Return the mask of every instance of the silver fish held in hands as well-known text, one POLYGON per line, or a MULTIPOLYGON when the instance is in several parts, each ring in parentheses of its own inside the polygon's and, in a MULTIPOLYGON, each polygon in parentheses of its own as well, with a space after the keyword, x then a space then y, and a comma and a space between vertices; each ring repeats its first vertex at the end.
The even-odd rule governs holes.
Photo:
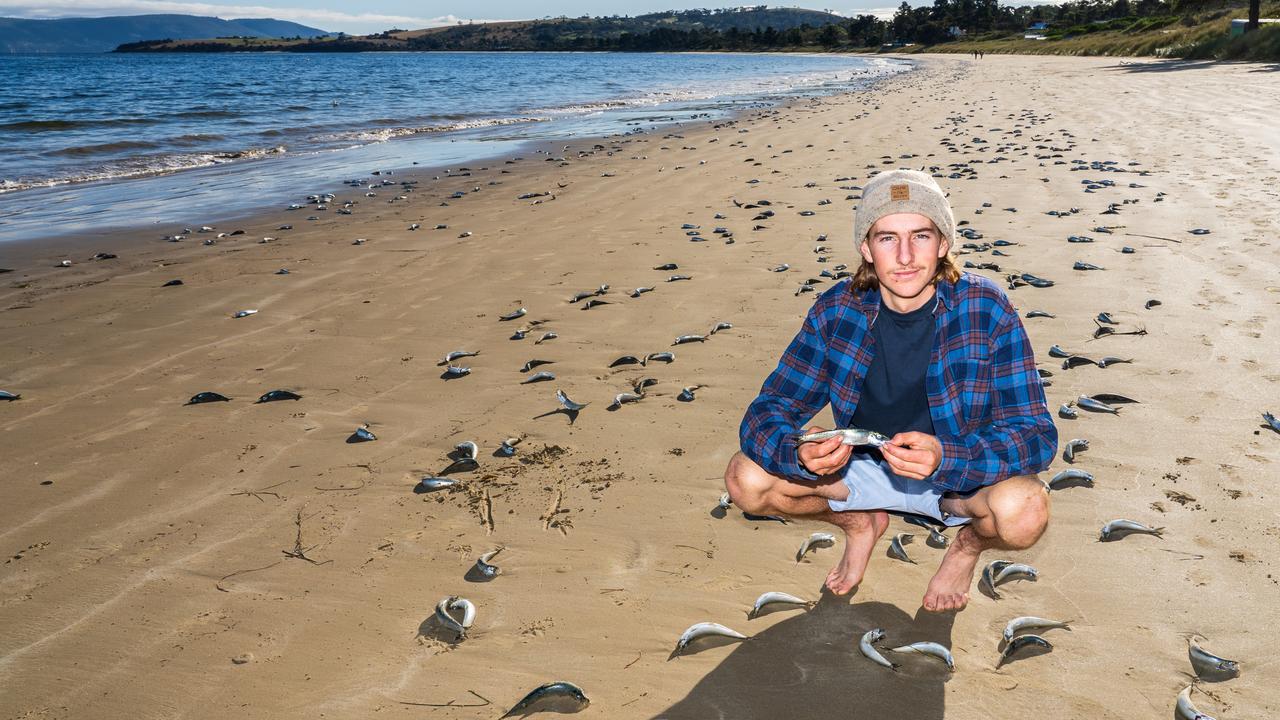
POLYGON ((1219 682, 1238 677, 1240 673, 1239 662, 1225 659, 1210 653, 1197 645, 1194 640, 1189 640, 1188 652, 1190 661, 1197 676, 1202 679, 1213 682, 1219 682))
POLYGON ((745 640, 747 636, 717 623, 711 622, 702 622, 691 626, 680 636, 675 650, 675 654, 681 653, 694 641, 701 638, 714 636, 745 640))
POLYGON ((582 689, 572 683, 564 681, 557 681, 542 685, 530 692, 506 713, 499 720, 517 715, 525 715, 538 711, 538 706, 559 703, 560 707, 554 708, 559 712, 577 713, 588 707, 590 702, 582 689))
POLYGON ((1190 694, 1193 686, 1189 685, 1178 694, 1176 701, 1176 711, 1177 717, 1181 720, 1216 720, 1211 716, 1200 712, 1192 702, 1190 698, 1190 694))
POLYGON ((1011 642, 1016 634, 1020 631, 1028 628, 1065 629, 1070 630, 1069 621, 1057 621, 1031 616, 1022 616, 1009 621, 1004 630, 1002 636, 1005 642, 1011 642))
POLYGON ((916 653, 935 657, 943 661, 951 672, 955 672, 955 664, 951 653, 947 648, 937 643, 931 642, 919 642, 908 645, 889 649, 890 652, 901 653, 916 653))
POLYGON ((749 620, 759 616, 760 612, 767 606, 773 604, 785 604, 802 606, 808 608, 814 605, 814 601, 807 601, 790 594, 781 592, 767 592, 758 597, 752 608, 747 615, 749 620))
POLYGON ((1109 522, 1102 528, 1099 540, 1103 542, 1107 542, 1119 540, 1131 534, 1147 534, 1162 538, 1163 527, 1152 528, 1137 522, 1125 519, 1117 519, 1109 522))
POLYGON ((997 664, 997 668, 1003 665, 1010 657, 1024 648, 1031 647, 1038 647, 1043 648, 1048 651, 1052 651, 1053 645, 1040 636, 1032 634, 1027 634, 1016 637, 1008 643, 1003 651, 997 664))
POLYGON ((865 446, 880 447, 888 443, 889 438, 875 431, 853 428, 843 428, 810 433, 797 433, 794 437, 798 443, 821 442, 833 437, 841 437, 841 444, 855 446, 865 446))
POLYGON ((814 532, 807 538, 803 542, 796 554, 796 562, 799 563, 810 549, 814 549, 818 547, 827 547, 836 543, 836 538, 832 533, 824 532, 814 532))
POLYGON ((885 637, 885 633, 883 629, 876 628, 865 633, 861 638, 859 642, 859 649, 864 656, 877 664, 890 669, 896 671, 899 665, 889 661, 874 647, 874 643, 880 641, 885 637))

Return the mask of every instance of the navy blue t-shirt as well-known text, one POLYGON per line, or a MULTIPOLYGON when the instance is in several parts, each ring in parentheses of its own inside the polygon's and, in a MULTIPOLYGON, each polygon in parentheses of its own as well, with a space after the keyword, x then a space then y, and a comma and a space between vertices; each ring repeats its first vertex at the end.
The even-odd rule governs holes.
POLYGON ((875 344, 874 354, 865 378, 860 398, 852 419, 852 426, 876 431, 890 437, 900 432, 917 431, 932 435, 934 431, 925 384, 925 379, 935 339, 934 298, 919 309, 905 313, 897 313, 882 304, 871 331, 875 344))

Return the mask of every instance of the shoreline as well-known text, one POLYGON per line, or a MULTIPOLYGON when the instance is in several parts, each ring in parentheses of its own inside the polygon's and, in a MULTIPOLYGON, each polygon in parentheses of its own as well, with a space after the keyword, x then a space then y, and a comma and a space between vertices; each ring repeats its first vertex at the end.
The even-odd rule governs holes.
POLYGON ((538 154, 467 177, 423 183, 406 201, 334 215, 259 246, 284 210, 241 225, 247 233, 209 247, 144 240, 114 262, 0 275, 0 387, 23 397, 0 405, 0 443, 7 460, 0 534, 10 555, 0 577, 0 715, 84 718, 150 713, 196 718, 421 717, 423 704, 490 703, 480 711, 495 718, 540 683, 567 679, 587 691, 589 718, 822 717, 838 706, 882 718, 985 720, 994 703, 1023 715, 1167 718, 1190 673, 1185 634, 1201 633, 1205 649, 1241 662, 1241 677, 1194 690, 1200 711, 1220 717, 1280 715, 1267 636, 1250 628, 1272 616, 1280 569, 1268 541, 1280 536, 1268 477, 1280 459, 1280 436, 1259 423, 1280 384, 1274 341, 1280 329, 1279 193, 1267 181, 1280 159, 1271 78, 1229 65, 1184 74, 1094 58, 928 57, 878 92, 842 94, 749 113, 720 127, 571 143, 564 167, 538 154), (918 605, 942 552, 915 538, 907 564, 885 554, 894 533, 919 531, 894 519, 855 596, 835 598, 818 591, 840 549, 821 549, 796 562, 796 547, 822 523, 750 521, 736 508, 715 512, 740 417, 814 300, 800 285, 834 286, 820 271, 857 260, 850 207, 870 172, 904 166, 937 172, 963 227, 1015 244, 958 257, 1001 265, 987 277, 1028 271, 1058 284, 1007 291, 1021 317, 1036 308, 1054 316, 1024 319, 1040 367, 1050 372, 1049 411, 1084 394, 1119 393, 1140 400, 1118 413, 1055 419, 1061 438, 1093 441, 1069 466, 1097 476, 1094 486, 1054 490, 1051 526, 1035 548, 984 555, 1033 564, 1039 581, 1002 584, 999 601, 976 590, 963 613, 932 616, 918 605), (858 654, 858 637, 876 627, 895 645, 930 640, 952 648, 957 670, 911 656, 892 674, 858 654), (1047 631, 1054 651, 998 665, 1000 630, 1017 615, 1071 620, 1073 629, 1047 631), (432 622, 434 604, 456 594, 476 604, 476 623, 463 642, 432 622), (682 630, 707 620, 751 636, 749 642, 701 645, 672 660, 682 630), (452 472, 453 489, 415 493, 420 478, 440 474, 460 441, 479 445, 478 469, 452 472), (1121 517, 1165 528, 1164 536, 1097 542, 1102 523, 1121 517), (775 590, 817 602, 747 618, 753 599, 775 590), (1053 344, 1090 357, 1118 356, 1132 361, 1067 369, 1047 352, 1053 344), (500 546, 501 575, 485 583, 468 576, 479 556, 500 546), (657 379, 642 400, 608 411, 612 399, 644 377, 657 379), (1099 312, 1146 334, 1093 338, 1099 312), (446 381, 440 356, 463 348, 471 375, 446 381), (672 350, 674 362, 613 366, 616 357, 672 350), (605 284, 604 304, 585 311, 569 297, 605 284), (702 343, 671 344, 720 322, 733 324, 702 343), (556 389, 588 406, 575 416, 557 410, 556 389), (275 387, 299 392, 300 401, 254 403, 275 387), (200 391, 222 392, 230 402, 183 405, 200 391), (531 358, 556 380, 527 383, 531 358), (522 437, 513 458, 495 451, 509 437, 522 437), (365 424, 378 440, 347 442, 365 424), (1076 260, 1107 268, 1073 271, 1076 260))

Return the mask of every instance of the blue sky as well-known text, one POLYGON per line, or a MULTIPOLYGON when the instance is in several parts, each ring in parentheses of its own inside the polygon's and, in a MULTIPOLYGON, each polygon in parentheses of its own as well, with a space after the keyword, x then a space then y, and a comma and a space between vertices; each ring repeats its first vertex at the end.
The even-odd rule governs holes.
MULTIPOLYGON (((415 2, 411 0, 378 0, 353 4, 348 0, 263 0, 262 5, 243 0, 0 0, 0 16, 32 18, 85 17, 163 13, 206 15, 226 18, 245 17, 274 17, 328 30, 363 34, 395 27, 410 29, 455 23, 460 20, 526 19, 563 15, 632 15, 661 10, 720 7, 731 7, 729 3, 695 2, 676 0, 639 0, 619 1, 551 0, 534 4, 512 0, 469 0, 465 2, 415 2)), ((837 5, 825 8, 817 3, 800 7, 824 9, 844 15, 867 13, 883 16, 891 15, 897 6, 888 0, 819 0, 837 5)), ((913 0, 912 5, 924 4, 924 0, 913 0)))

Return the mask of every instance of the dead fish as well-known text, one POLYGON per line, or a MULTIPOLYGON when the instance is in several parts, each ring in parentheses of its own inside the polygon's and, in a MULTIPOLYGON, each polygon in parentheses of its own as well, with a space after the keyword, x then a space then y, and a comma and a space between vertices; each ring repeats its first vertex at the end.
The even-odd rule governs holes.
POLYGON ((1196 228, 1188 231, 1190 234, 1197 235, 1205 235, 1210 234, 1211 230, 1204 228, 1196 228))
POLYGON ((441 361, 436 364, 439 366, 447 365, 460 358, 471 357, 479 355, 481 351, 456 350, 446 354, 441 361))
POLYGON ((873 643, 880 641, 885 637, 885 633, 883 629, 876 628, 865 633, 861 638, 859 642, 859 648, 863 655, 877 664, 890 669, 896 671, 899 665, 889 661, 874 647, 873 643))
POLYGON ((1103 542, 1107 542, 1119 540, 1131 534, 1147 534, 1162 538, 1163 527, 1152 528, 1137 522, 1125 519, 1117 519, 1109 522, 1102 528, 1099 540, 1103 542))
POLYGON ((757 515, 744 511, 743 516, 746 520, 753 521, 774 521, 784 525, 789 524, 789 520, 787 518, 775 515, 757 515))
MULTIPOLYGON (((0 400, 10 401, 15 401, 21 398, 21 394, 13 393, 8 391, 0 390, 0 400)), ((195 401, 195 397, 193 397, 191 402, 187 403, 192 405, 195 401)), ((221 399, 226 400, 227 398, 219 396, 221 399)))
POLYGON ((1096 393, 1089 397, 1104 403, 1113 404, 1140 403, 1137 400, 1121 395, 1109 393, 1096 393))
POLYGON ((522 307, 510 313, 498 316, 500 321, 510 321, 522 317, 527 314, 527 308, 522 307))
POLYGON ((889 649, 890 652, 901 653, 916 653, 935 657, 943 661, 951 672, 955 672, 955 665, 952 655, 948 649, 940 644, 932 642, 919 642, 908 645, 889 649))
MULTIPOLYGON (((205 391, 192 396, 185 405, 190 405, 214 402, 225 402, 231 399, 218 393, 210 391, 205 391)), ((10 400, 10 401, 18 399, 21 395, 15 395, 5 392, 0 399, 10 400)))
POLYGON ((1077 398, 1076 403, 1078 407, 1089 411, 1115 414, 1119 415, 1119 409, 1097 400, 1092 397, 1086 395, 1082 395, 1077 398))
POLYGON ((1105 270, 1105 268, 1089 263, 1081 261, 1076 261, 1073 265, 1073 269, 1078 271, 1101 270, 1105 270))
POLYGON ((1059 345, 1056 344, 1051 346, 1048 351, 1048 355, 1053 358, 1066 359, 1075 356, 1075 353, 1070 353, 1062 349, 1059 345))
POLYGON ((1074 463, 1075 452, 1089 449, 1089 441, 1084 439, 1072 439, 1065 445, 1062 456, 1065 461, 1069 463, 1074 463))
POLYGON ((786 271, 790 269, 790 265, 786 263, 781 264, 781 265, 771 268, 771 272, 782 272, 786 271))
POLYGON ((291 391, 281 389, 277 389, 268 392, 259 397, 257 404, 286 400, 300 400, 302 396, 291 391))
POLYGON ((723 492, 720 498, 717 509, 726 511, 732 505, 732 501, 729 492, 723 492))
POLYGON ((1072 403, 1063 403, 1058 410, 1058 415, 1065 419, 1074 419, 1078 418, 1078 412, 1072 407, 1072 403))
POLYGON ((670 352, 657 352, 648 354, 644 359, 641 364, 644 365, 651 361, 661 361, 669 363, 674 361, 675 357, 674 353, 670 352))
POLYGON ((914 539, 914 534, 904 533, 898 533, 891 541, 888 551, 889 556, 915 565, 915 561, 910 559, 903 545, 910 543, 914 539))
POLYGON ((175 279, 166 282, 160 287, 167 287, 180 286, 185 284, 181 279, 175 279))
POLYGON ((1005 560, 993 560, 984 567, 981 578, 979 582, 980 587, 985 585, 995 599, 1000 599, 1000 595, 996 588, 995 575, 1006 567, 1015 563, 1005 560))
POLYGON ((1093 487, 1094 483, 1094 478, 1092 474, 1075 468, 1069 468, 1058 473, 1046 484, 1046 488, 1050 490, 1056 490, 1079 485, 1083 485, 1089 487, 1093 487))
POLYGON ((889 438, 875 431, 852 428, 845 428, 822 431, 808 434, 797 432, 794 436, 797 443, 816 442, 821 442, 833 437, 840 436, 842 445, 880 447, 887 443, 889 438))
POLYGON ((688 386, 683 388, 677 398, 678 401, 685 402, 692 402, 696 399, 695 392, 703 386, 701 385, 695 385, 693 386, 688 386))
POLYGON ((627 403, 636 402, 644 398, 644 393, 632 393, 624 392, 616 395, 613 403, 609 408, 618 408, 627 403))
POLYGON ((581 306, 581 310, 589 310, 602 305, 611 304, 610 302, 593 298, 581 306))
POLYGON ((1190 694, 1193 686, 1189 685, 1178 694, 1176 702, 1176 714, 1180 720, 1215 720, 1214 718, 1199 711, 1192 702, 1190 698, 1190 694))
POLYGON ((505 439, 500 445, 498 450, 499 454, 505 457, 511 457, 515 455, 516 451, 516 447, 521 441, 521 437, 511 437, 505 439))
POLYGON ((1150 309, 1154 307, 1162 305, 1161 301, 1157 299, 1150 299, 1145 302, 1144 309, 1150 309))
POLYGON ((1193 640, 1189 640, 1188 652, 1190 661, 1198 677, 1211 682, 1219 682, 1238 677, 1240 673, 1239 663, 1219 657, 1199 647, 1193 640))
POLYGON ((441 477, 429 476, 421 479, 418 483, 419 492, 432 492, 452 487, 458 484, 457 480, 441 477))
POLYGON ((655 385, 659 382, 656 378, 649 377, 645 377, 633 381, 632 385, 635 392, 639 393, 643 393, 646 388, 655 385))
POLYGON ((723 330, 732 329, 733 325, 728 322, 717 322, 711 329, 707 335, 713 335, 717 332, 723 330))
POLYGON ((1001 666, 1013 655, 1024 648, 1031 647, 1039 647, 1049 651, 1053 649, 1053 645, 1040 636, 1032 634, 1018 636, 1011 641, 1006 646, 1000 657, 997 668, 1001 666))
POLYGON ((630 292, 630 297, 637 298, 644 293, 653 291, 655 289, 652 287, 638 287, 630 292))
POLYGON ((748 613, 748 619, 755 619, 765 607, 771 604, 785 604, 802 606, 808 608, 816 604, 812 601, 807 601, 792 595, 781 592, 767 592, 758 597, 752 608, 748 613))
POLYGON ((444 372, 445 375, 449 377, 462 377, 471 374, 471 368, 459 366, 449 365, 444 372))
POLYGON ((674 263, 667 263, 662 265, 654 267, 653 270, 665 271, 669 271, 678 269, 678 265, 674 263))
POLYGON ((705 342, 707 338, 702 335, 690 334, 688 335, 683 335, 676 337, 672 344, 673 346, 692 342, 705 342))
POLYGON ((993 587, 997 587, 1006 581, 1015 578, 1026 579, 1035 583, 1038 579, 1038 571, 1033 567, 1029 565, 1021 563, 1011 563, 997 570, 992 579, 993 583, 993 587))
POLYGON ((546 381, 555 380, 556 376, 552 373, 547 371, 542 371, 530 376, 521 382, 520 384, 528 384, 546 381))
POLYGON ((1069 621, 1057 621, 1031 616, 1022 616, 1009 621, 1004 630, 1002 636, 1005 642, 1011 642, 1018 631, 1029 628, 1064 629, 1070 630, 1069 621))
POLYGON ((450 596, 443 599, 436 605, 434 617, 441 626, 452 631, 456 634, 458 642, 466 638, 467 626, 452 616, 449 611, 454 608, 455 604, 461 599, 457 596, 450 596))
POLYGON ((672 282, 689 280, 693 279, 690 276, 680 274, 676 274, 669 277, 665 282, 672 282))
POLYGON ((1109 313, 1103 312, 1098 315, 1095 319, 1095 322, 1100 323, 1114 325, 1118 325, 1119 323, 1113 319, 1109 313))
POLYGON ((1274 415, 1269 412, 1263 412, 1262 416, 1267 425, 1273 430, 1280 433, 1280 421, 1274 415))
POLYGON ((550 361, 537 359, 533 359, 525 363, 520 372, 527 372, 536 367, 547 364, 553 364, 555 361, 550 361))
POLYGON ((1105 356, 1096 362, 1097 367, 1104 369, 1110 365, 1116 364, 1129 363, 1133 362, 1133 358, 1122 358, 1114 356, 1105 356))
POLYGON ((534 342, 535 345, 540 344, 546 341, 552 340, 558 338, 558 334, 553 331, 547 331, 534 342))
POLYGON ((465 441, 455 445, 455 451, 461 454, 464 459, 475 461, 478 457, 479 450, 477 444, 472 441, 465 441))
POLYGON ((368 426, 364 425, 357 428, 348 439, 348 442, 352 443, 373 441, 377 439, 375 435, 368 430, 368 426))
POLYGON ((557 704, 556 711, 574 713, 579 712, 589 706, 590 701, 579 687, 569 682, 563 681, 557 681, 542 685, 530 692, 506 713, 499 720, 516 715, 526 715, 536 711, 538 706, 553 704, 557 704))
POLYGON ((556 398, 565 409, 571 412, 576 412, 586 407, 590 403, 577 403, 571 400, 563 391, 558 389, 556 392, 556 398))
POLYGON ((496 577, 501 574, 501 569, 497 566, 491 563, 492 559, 498 555, 504 548, 500 547, 496 549, 482 554, 477 560, 475 566, 478 573, 484 577, 491 579, 496 577))
POLYGON ((258 309, 248 309, 235 312, 231 317, 234 319, 243 318, 258 313, 258 309))
POLYGON ((624 355, 614 360, 608 367, 612 368, 623 365, 636 364, 642 364, 641 360, 635 356, 631 355, 624 355))
POLYGON ((1095 366, 1098 362, 1084 356, 1074 355, 1065 359, 1062 364, 1062 370, 1072 369, 1081 365, 1091 364, 1095 366))
POLYGON ((1033 310, 1026 313, 1025 317, 1029 319, 1032 318, 1038 318, 1042 317, 1046 318, 1055 319, 1057 316, 1045 311, 1037 310, 1033 310))
POLYGON ((814 532, 807 538, 803 542, 796 555, 796 562, 799 563, 810 549, 815 549, 818 547, 827 547, 835 544, 836 540, 835 536, 831 533, 825 532, 814 532))
POLYGON ((717 623, 711 622, 701 622, 691 626, 680 636, 675 651, 676 655, 683 652, 692 642, 701 638, 714 636, 745 640, 747 636, 717 623))

